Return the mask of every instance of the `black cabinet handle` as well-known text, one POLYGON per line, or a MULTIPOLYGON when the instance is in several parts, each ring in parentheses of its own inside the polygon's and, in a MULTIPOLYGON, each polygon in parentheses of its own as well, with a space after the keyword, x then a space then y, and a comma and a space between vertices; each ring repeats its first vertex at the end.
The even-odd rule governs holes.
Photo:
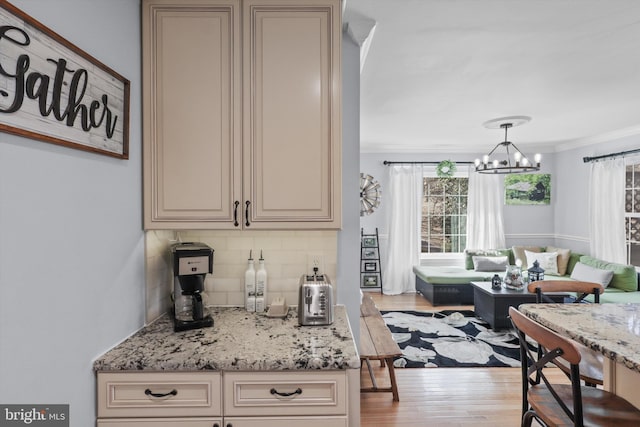
POLYGON ((245 203, 246 206, 245 211, 245 217, 246 223, 245 221, 245 226, 249 227, 250 226, 249 217, 249 209, 251 202, 247 200, 245 203))
POLYGON ((237 220, 238 212, 238 207, 240 203, 239 201, 235 201, 234 204, 234 226, 238 227, 239 225, 238 218, 237 220))
POLYGON ((179 393, 174 389, 167 393, 153 393, 150 389, 146 389, 144 393, 148 396, 151 396, 157 398, 161 398, 171 396, 175 396, 179 393))
POLYGON ((302 389, 300 388, 298 388, 293 392, 286 393, 278 392, 275 388, 271 388, 270 393, 273 395, 277 395, 283 397, 288 397, 298 394, 296 395, 301 395, 302 393, 302 389))

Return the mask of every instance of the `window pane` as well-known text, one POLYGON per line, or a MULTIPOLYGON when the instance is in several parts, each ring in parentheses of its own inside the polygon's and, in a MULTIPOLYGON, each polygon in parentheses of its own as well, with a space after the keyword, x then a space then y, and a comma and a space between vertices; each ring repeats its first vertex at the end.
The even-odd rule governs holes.
POLYGON ((452 178, 448 179, 432 178, 424 178, 423 187, 422 225, 421 229, 422 239, 422 252, 428 253, 441 252, 463 252, 466 242, 466 217, 468 178, 452 178))
POLYGON ((640 212, 640 164, 626 165, 625 196, 625 229, 627 249, 627 262, 632 265, 640 265, 640 216, 638 215, 640 212))
POLYGON ((640 265, 640 243, 637 243, 633 244, 629 244, 629 264, 634 265, 640 265))

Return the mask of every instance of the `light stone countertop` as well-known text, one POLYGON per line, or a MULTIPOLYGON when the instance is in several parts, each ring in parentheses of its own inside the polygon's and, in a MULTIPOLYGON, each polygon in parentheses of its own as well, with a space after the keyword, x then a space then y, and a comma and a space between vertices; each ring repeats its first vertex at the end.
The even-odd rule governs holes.
POLYGON ((518 309, 524 314, 563 336, 573 339, 634 371, 640 372, 640 304, 523 304, 518 309))
POLYGON ((109 371, 142 370, 149 371, 250 370, 325 370, 360 369, 360 361, 349 325, 345 306, 335 306, 334 323, 328 326, 298 326, 296 308, 290 308, 286 318, 268 318, 265 313, 249 313, 243 308, 208 307, 215 323, 212 327, 174 333, 171 318, 167 313, 143 328, 94 361, 94 371, 109 371))

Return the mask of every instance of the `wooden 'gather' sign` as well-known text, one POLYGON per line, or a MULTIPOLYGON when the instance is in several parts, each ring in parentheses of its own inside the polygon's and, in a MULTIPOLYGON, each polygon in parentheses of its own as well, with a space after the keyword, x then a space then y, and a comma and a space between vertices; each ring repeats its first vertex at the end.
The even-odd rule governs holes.
POLYGON ((124 159, 128 159, 129 119, 129 81, 68 41, 4 0, 0 0, 0 130, 10 133, 124 159))

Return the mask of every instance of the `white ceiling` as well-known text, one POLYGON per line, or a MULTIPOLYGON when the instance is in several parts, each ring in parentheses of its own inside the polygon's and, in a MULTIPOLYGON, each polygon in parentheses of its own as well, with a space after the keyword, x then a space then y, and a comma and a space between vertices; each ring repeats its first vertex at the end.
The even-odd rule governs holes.
POLYGON ((640 133, 640 0, 346 0, 345 24, 359 42, 366 57, 361 67, 361 152, 459 152, 484 153, 505 138, 502 130, 483 128, 484 121, 506 116, 524 115, 533 117, 530 123, 509 130, 509 139, 523 151, 551 152, 640 133))

